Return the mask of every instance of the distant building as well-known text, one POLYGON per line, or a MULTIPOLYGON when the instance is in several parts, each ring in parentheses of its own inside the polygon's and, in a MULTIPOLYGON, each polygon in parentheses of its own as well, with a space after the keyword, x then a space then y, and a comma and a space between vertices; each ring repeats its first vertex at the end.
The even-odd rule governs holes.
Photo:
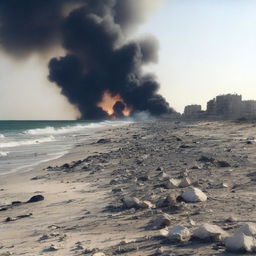
POLYGON ((247 100, 242 102, 242 112, 241 117, 250 118, 256 118, 256 101, 254 100, 247 100))
POLYGON ((198 118, 200 115, 202 111, 202 109, 201 105, 189 105, 185 107, 184 112, 184 117, 187 118, 198 118))
POLYGON ((233 94, 228 94, 224 95, 220 95, 213 99, 207 102, 207 107, 206 111, 202 111, 201 105, 190 105, 185 107, 183 116, 187 119, 206 119, 204 118, 213 119, 235 119, 244 118, 251 119, 256 118, 256 100, 249 100, 243 101, 241 95, 233 94))

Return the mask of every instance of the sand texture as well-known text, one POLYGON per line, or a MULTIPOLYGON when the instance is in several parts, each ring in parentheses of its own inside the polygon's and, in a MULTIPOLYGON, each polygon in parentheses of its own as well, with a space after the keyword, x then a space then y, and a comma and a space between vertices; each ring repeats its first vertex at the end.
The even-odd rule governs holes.
POLYGON ((223 230, 223 234, 232 234, 243 224, 256 221, 255 207, 256 203, 256 145, 253 138, 256 134, 256 125, 252 123, 218 122, 174 122, 166 120, 159 120, 130 124, 99 131, 96 137, 85 138, 85 142, 78 145, 67 155, 57 160, 40 165, 32 171, 0 176, 0 256, 15 255, 35 256, 40 255, 54 255, 58 256, 77 255, 116 255, 235 255, 226 251, 224 243, 218 234, 213 233, 211 239, 203 241, 178 234, 171 234, 175 239, 167 239, 161 235, 160 229, 166 226, 170 229, 178 225, 183 226, 193 235, 193 231, 202 224, 207 223, 217 225, 223 230), (196 191, 193 199, 201 196, 202 200, 195 200, 191 202, 184 202, 183 193, 188 190, 196 191), (34 195, 42 195, 44 200, 26 203, 34 195), (204 195, 197 196, 199 189, 204 195))

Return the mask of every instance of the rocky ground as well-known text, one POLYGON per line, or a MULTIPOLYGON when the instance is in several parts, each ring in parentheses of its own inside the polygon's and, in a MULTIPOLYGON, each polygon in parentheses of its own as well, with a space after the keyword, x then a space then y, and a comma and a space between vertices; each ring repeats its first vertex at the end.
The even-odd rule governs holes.
MULTIPOLYGON (((234 252, 227 252, 224 238, 232 235, 242 224, 256 222, 255 206, 256 202, 255 192, 256 178, 256 145, 254 139, 256 132, 256 125, 252 123, 220 122, 173 122, 165 119, 132 124, 122 127, 110 129, 98 135, 97 139, 80 144, 73 150, 77 160, 55 165, 51 164, 48 168, 28 174, 17 184, 17 179, 9 184, 4 178, 0 183, 1 190, 0 227, 0 255, 42 255, 46 254, 57 255, 163 255, 234 255, 234 252), (217 225, 222 230, 203 237, 196 237, 195 230, 201 225, 207 223, 217 225), (44 200, 36 202, 27 202, 31 195, 43 195, 44 200), (186 232, 174 234, 168 231, 177 226, 181 226, 186 232), (201 194, 192 189, 196 187, 201 194), (183 192, 188 193, 189 197, 184 196, 183 192), (21 202, 10 203, 17 200, 21 202)), ((251 255, 256 255, 256 253, 247 252, 251 255)), ((254 247, 247 250, 254 251, 254 247)))

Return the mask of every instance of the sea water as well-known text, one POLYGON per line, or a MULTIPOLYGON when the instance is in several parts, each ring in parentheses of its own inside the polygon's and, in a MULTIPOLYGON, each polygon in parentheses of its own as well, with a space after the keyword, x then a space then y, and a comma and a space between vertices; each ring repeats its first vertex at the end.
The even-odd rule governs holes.
POLYGON ((0 175, 21 170, 26 171, 31 169, 35 165, 42 162, 58 158, 65 154, 76 144, 86 139, 86 136, 88 136, 94 132, 96 128, 119 125, 128 121, 109 121, 99 122, 77 121, 0 121, 0 175))

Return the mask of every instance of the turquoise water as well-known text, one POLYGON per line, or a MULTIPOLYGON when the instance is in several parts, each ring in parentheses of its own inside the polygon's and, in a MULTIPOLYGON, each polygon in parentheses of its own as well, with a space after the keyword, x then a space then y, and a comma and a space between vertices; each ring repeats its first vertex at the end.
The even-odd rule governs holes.
POLYGON ((68 152, 75 144, 85 140, 87 136, 95 132, 98 128, 116 125, 126 122, 127 121, 111 121, 99 122, 77 121, 0 121, 0 175, 11 172, 23 170, 24 171, 29 170, 38 163, 57 158, 68 152))

